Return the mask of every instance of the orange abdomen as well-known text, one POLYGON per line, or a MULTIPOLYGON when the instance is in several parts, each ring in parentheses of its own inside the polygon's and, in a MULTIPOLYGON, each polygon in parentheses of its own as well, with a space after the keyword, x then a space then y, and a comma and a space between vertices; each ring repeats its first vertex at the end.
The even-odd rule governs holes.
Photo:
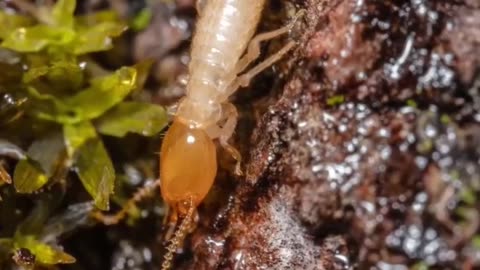
POLYGON ((214 181, 217 172, 216 149, 215 145, 211 139, 203 129, 189 127, 176 118, 172 125, 169 129, 163 141, 161 149, 160 166, 160 172, 161 190, 162 196, 166 203, 182 214, 187 210, 183 206, 191 201, 195 207, 203 200, 209 191, 214 181))

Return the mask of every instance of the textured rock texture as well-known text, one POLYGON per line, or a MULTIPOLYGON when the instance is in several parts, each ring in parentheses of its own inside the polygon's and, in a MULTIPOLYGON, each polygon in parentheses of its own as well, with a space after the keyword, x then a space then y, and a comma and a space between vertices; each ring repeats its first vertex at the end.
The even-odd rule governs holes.
POLYGON ((212 194, 212 201, 200 209, 200 223, 187 242, 185 252, 178 260, 181 269, 407 269, 428 266, 434 269, 470 269, 480 266, 480 253, 474 237, 479 231, 479 204, 477 197, 480 186, 480 95, 480 5, 478 1, 390 0, 308 0, 295 3, 308 11, 301 28, 292 31, 291 36, 299 39, 299 47, 270 74, 263 75, 246 91, 263 91, 267 79, 274 81, 271 91, 259 98, 252 98, 254 117, 245 117, 237 132, 244 154, 245 175, 241 177, 222 176, 212 194), (252 118, 255 124, 251 133, 249 128, 252 118))

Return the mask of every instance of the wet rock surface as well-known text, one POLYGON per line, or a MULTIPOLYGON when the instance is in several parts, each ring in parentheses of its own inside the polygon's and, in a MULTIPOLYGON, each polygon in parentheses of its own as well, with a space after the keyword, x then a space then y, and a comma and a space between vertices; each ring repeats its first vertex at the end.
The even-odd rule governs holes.
POLYGON ((477 194, 480 189, 480 126, 479 101, 480 76, 480 5, 475 1, 430 1, 426 0, 394 1, 357 0, 331 1, 310 0, 296 2, 307 10, 304 22, 305 33, 295 54, 284 63, 285 75, 283 85, 253 106, 257 109, 256 125, 251 133, 251 141, 245 143, 245 175, 239 178, 227 177, 235 187, 224 189, 221 202, 215 207, 201 209, 199 225, 188 240, 179 264, 182 269, 408 269, 428 266, 434 269, 470 269, 480 266, 480 256, 475 236, 478 232, 479 218, 477 194))
MULTIPOLYGON (((305 8, 306 14, 291 32, 289 38, 298 40, 298 47, 280 62, 256 77, 248 89, 239 91, 233 99, 241 113, 234 143, 243 153, 243 176, 233 176, 228 169, 221 170, 211 193, 200 207, 196 224, 177 253, 173 269, 370 269, 387 270, 460 269, 480 269, 480 204, 477 198, 480 191, 480 5, 477 0, 270 0, 259 28, 263 31, 279 28, 287 23, 287 15, 305 8)), ((64 269, 158 269, 163 260, 166 230, 162 220, 166 214, 165 208, 157 195, 155 200, 138 203, 138 217, 114 227, 94 226, 76 232, 65 241, 65 248, 76 257, 77 263, 64 269)), ((194 30, 195 0, 155 1, 151 22, 146 29, 128 37, 131 61, 136 62, 152 57, 156 59, 144 98, 158 104, 169 105, 183 95, 191 35, 194 30)), ((114 141, 106 141, 127 180, 119 193, 125 198, 146 183, 153 182, 158 174, 156 150, 162 141, 160 136, 146 146, 143 140, 128 148, 114 141), (132 157, 150 151, 152 155, 132 161, 132 157)), ((129 12, 129 5, 145 5, 144 1, 108 1, 121 14, 129 12)), ((279 38, 264 44, 262 58, 274 52, 288 40, 279 38)), ((25 264, 33 259, 20 249, 15 258, 25 264)), ((66 212, 86 215, 90 210, 81 205, 66 212)), ((220 166, 228 168, 229 157, 220 151, 220 166)), ((90 0, 91 8, 108 4, 105 0, 90 0)), ((17 97, 4 95, 5 104, 15 104, 17 97)), ((66 220, 75 219, 77 228, 86 222, 67 216, 66 220)), ((78 181, 74 181, 72 190, 83 190, 78 181)), ((88 200, 71 195, 68 201, 88 200)))

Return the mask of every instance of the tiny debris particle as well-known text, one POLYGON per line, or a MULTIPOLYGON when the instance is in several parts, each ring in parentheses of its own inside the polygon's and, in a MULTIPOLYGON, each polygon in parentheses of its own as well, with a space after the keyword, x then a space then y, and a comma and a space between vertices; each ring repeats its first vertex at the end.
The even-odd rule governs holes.
POLYGON ((29 249, 24 248, 20 248, 16 250, 15 250, 12 256, 12 258, 18 266, 29 267, 35 265, 36 258, 34 254, 31 253, 29 249))

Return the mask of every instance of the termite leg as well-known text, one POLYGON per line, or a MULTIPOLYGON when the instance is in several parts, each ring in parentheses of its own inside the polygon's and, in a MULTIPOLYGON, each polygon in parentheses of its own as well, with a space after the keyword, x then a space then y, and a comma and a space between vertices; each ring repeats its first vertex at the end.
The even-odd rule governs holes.
MULTIPOLYGON (((164 226, 166 226, 164 240, 169 241, 173 238, 176 229, 179 221, 187 215, 190 210, 190 206, 191 202, 188 201, 184 203, 185 210, 184 208, 185 213, 181 214, 179 210, 175 207, 169 207, 163 221, 164 226)), ((193 220, 187 228, 187 232, 191 232, 195 229, 198 219, 198 212, 193 209, 193 213, 191 219, 193 220)))
POLYGON ((238 113, 234 105, 230 103, 224 103, 222 109, 223 119, 225 120, 223 126, 215 126, 206 130, 211 138, 218 138, 221 145, 236 161, 235 170, 235 174, 240 175, 242 174, 241 167, 241 155, 239 151, 235 147, 231 145, 228 141, 232 136, 234 132, 237 123, 238 113))
POLYGON ((236 160, 235 170, 235 174, 240 175, 242 174, 241 165, 241 155, 239 151, 235 147, 228 143, 228 141, 232 136, 237 125, 238 113, 236 107, 231 103, 225 103, 224 106, 224 114, 226 118, 226 121, 221 130, 221 134, 219 138, 220 143, 225 150, 236 160))
POLYGON ((239 87, 244 87, 248 86, 252 78, 253 78, 264 70, 272 65, 279 60, 289 51, 297 44, 293 41, 290 41, 279 51, 266 59, 248 71, 241 75, 237 77, 232 85, 232 89, 236 89, 239 87))
MULTIPOLYGON (((279 29, 273 31, 260 34, 254 37, 250 42, 246 53, 239 61, 235 70, 237 74, 241 73, 250 64, 256 59, 257 59, 260 53, 260 43, 264 41, 269 40, 284 34, 288 33, 295 24, 297 20, 305 14, 305 10, 300 10, 289 24, 279 29)), ((248 86, 252 78, 276 62, 295 46, 295 41, 290 41, 280 50, 246 72, 238 76, 228 88, 225 95, 229 96, 240 87, 248 86)))
POLYGON ((235 69, 235 73, 238 74, 245 70, 245 68, 249 66, 252 62, 258 58, 260 54, 260 46, 261 42, 273 39, 288 32, 291 27, 288 25, 278 29, 272 31, 256 35, 250 42, 248 46, 246 54, 239 60, 235 69))
POLYGON ((248 46, 246 54, 240 59, 236 67, 236 75, 244 71, 246 67, 251 64, 254 60, 258 58, 260 54, 260 46, 261 42, 273 39, 281 35, 288 33, 293 27, 298 19, 304 15, 304 10, 298 12, 290 23, 285 26, 275 30, 269 32, 261 33, 255 36, 250 42, 248 46))

